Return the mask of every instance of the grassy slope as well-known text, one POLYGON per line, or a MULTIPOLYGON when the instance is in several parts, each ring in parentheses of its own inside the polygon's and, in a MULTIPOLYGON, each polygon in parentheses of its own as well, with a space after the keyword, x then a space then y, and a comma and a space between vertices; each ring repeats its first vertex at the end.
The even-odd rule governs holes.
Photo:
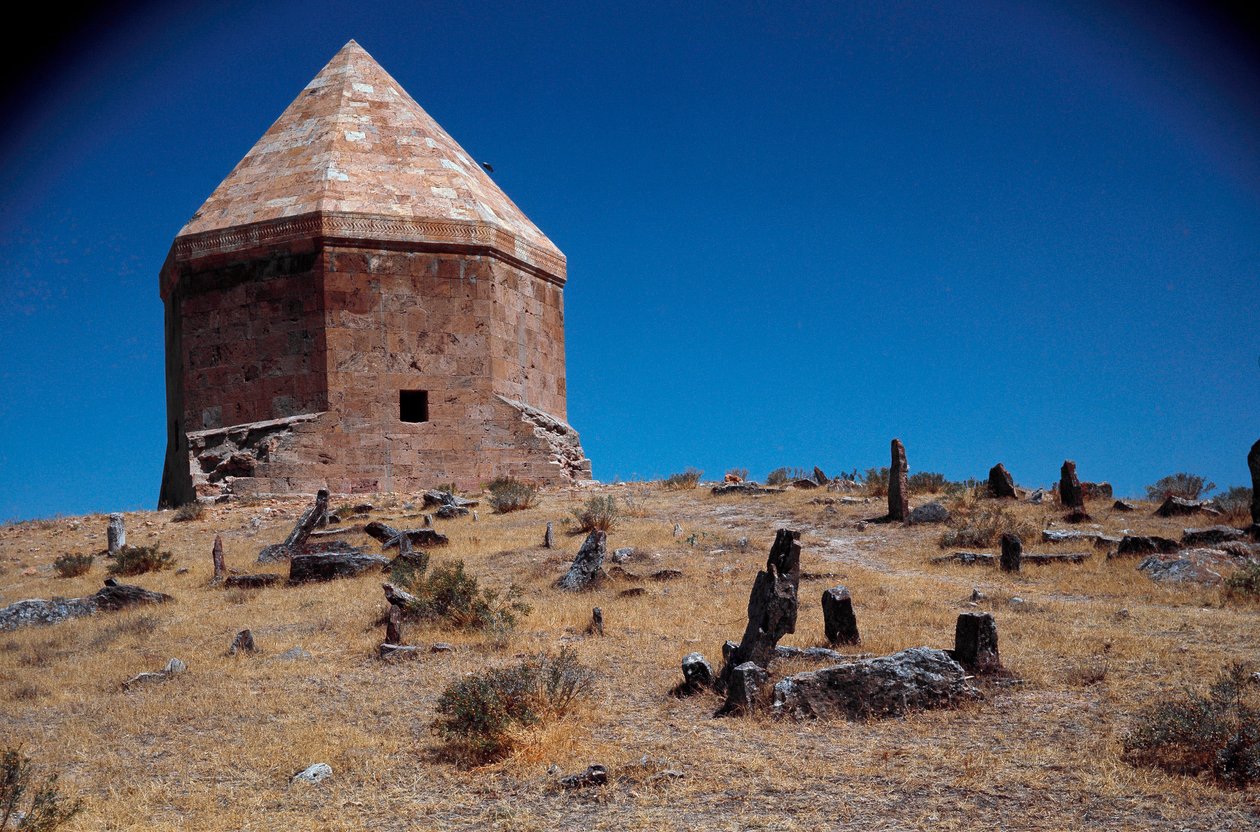
MULTIPOLYGON (((854 520, 879 513, 879 505, 824 507, 811 502, 820 490, 751 498, 607 485, 599 493, 630 494, 640 509, 610 534, 609 547, 634 546, 639 554, 625 567, 639 574, 676 567, 685 577, 666 583, 645 582, 647 596, 620 598, 621 583, 578 597, 550 588, 580 543, 557 522, 558 551, 537 549, 546 520, 559 520, 591 492, 553 492, 524 512, 439 524, 454 541, 434 558, 460 557, 489 585, 522 584, 534 611, 504 645, 477 634, 410 628, 410 641, 451 641, 459 649, 408 664, 384 665, 372 657, 383 630, 372 625, 384 607, 379 575, 315 586, 244 593, 208 588, 211 540, 222 532, 229 566, 251 572, 260 547, 284 538, 303 502, 290 500, 209 508, 200 520, 172 524, 172 511, 127 515, 130 543, 160 542, 186 568, 127 580, 175 595, 178 603, 0 635, 0 719, 5 739, 63 774, 63 785, 86 796, 90 809, 73 828, 237 830, 292 829, 816 829, 848 824, 911 829, 1244 829, 1257 825, 1257 796, 1126 766, 1117 755, 1129 715, 1151 698, 1208 680, 1226 660, 1257 657, 1257 607, 1223 603, 1217 589, 1163 587, 1147 581, 1128 560, 1033 568, 1012 577, 984 567, 931 567, 940 527, 855 526, 854 520), (826 576, 804 580, 798 630, 783 643, 804 646, 822 643, 819 595, 836 582, 851 588, 867 653, 951 644, 954 620, 975 585, 998 620, 1003 661, 1024 681, 965 709, 867 724, 710 719, 716 700, 667 697, 683 654, 698 649, 718 664, 721 642, 742 632, 747 591, 779 525, 803 529, 803 569, 826 576), (517 756, 470 772, 435 760, 428 725, 441 687, 463 672, 568 643, 601 674, 599 699, 577 717, 525 735, 517 756), (557 793, 549 764, 571 773, 597 761, 610 766, 613 784, 589 793, 557 793), (170 683, 124 694, 118 686, 132 674, 160 668, 171 655, 186 660, 190 671, 170 683), (336 776, 322 787, 290 787, 288 775, 317 760, 332 764, 336 776), (234 632, 252 627, 261 651, 253 657, 224 656, 234 632), (604 608, 606 638, 580 635, 595 604, 604 608), (679 781, 649 781, 664 766, 686 773, 679 781), (313 657, 285 662, 278 655, 299 644, 313 657)), ((59 580, 46 568, 58 554, 103 549, 106 518, 93 515, 0 527, 0 601, 90 593, 101 585, 102 564, 81 578, 59 580)), ((1178 535, 1185 522, 1110 512, 1092 503, 1101 528, 1178 535)), ((404 497, 385 497, 374 517, 402 525, 404 497)), ((1056 519, 1051 507, 1020 505, 1017 512, 1038 526, 1056 519)), ((378 552, 373 540, 349 538, 378 552)))

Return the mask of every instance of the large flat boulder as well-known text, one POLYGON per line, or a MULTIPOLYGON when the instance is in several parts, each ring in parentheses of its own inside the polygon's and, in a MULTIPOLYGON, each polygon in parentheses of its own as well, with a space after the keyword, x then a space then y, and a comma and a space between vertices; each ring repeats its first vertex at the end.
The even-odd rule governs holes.
POLYGON ((772 709, 775 714, 800 719, 837 717, 852 720, 860 720, 898 715, 913 711, 954 706, 978 697, 979 693, 968 681, 965 669, 945 651, 926 647, 906 649, 891 655, 857 661, 793 675, 778 682, 774 687, 772 709))

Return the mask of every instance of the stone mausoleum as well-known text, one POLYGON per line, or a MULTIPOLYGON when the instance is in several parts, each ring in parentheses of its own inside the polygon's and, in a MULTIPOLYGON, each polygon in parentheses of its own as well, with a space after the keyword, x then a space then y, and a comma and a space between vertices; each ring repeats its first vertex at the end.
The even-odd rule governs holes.
POLYGON ((161 272, 160 290, 165 306, 168 443, 160 497, 163 507, 222 496, 309 493, 325 487, 334 493, 406 492, 450 482, 472 488, 504 474, 546 484, 590 478, 590 465, 566 416, 563 294, 566 258, 470 156, 353 40, 320 71, 179 232, 161 272))

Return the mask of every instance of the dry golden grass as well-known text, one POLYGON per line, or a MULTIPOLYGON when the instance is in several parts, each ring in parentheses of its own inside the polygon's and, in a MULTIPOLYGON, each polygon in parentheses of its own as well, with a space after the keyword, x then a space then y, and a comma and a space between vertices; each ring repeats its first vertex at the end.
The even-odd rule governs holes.
MULTIPOLYGON (((1246 829, 1257 825, 1257 793, 1223 791, 1207 783, 1129 767, 1118 760, 1120 741, 1131 714, 1152 698, 1204 682, 1229 660, 1256 657, 1258 607, 1224 602, 1218 589, 1160 587, 1135 571, 1136 561, 1095 556, 1081 566, 1030 567, 1015 577, 985 567, 931 566, 941 527, 855 526, 855 520, 882 514, 882 504, 821 506, 818 491, 716 499, 705 489, 672 492, 635 484, 548 493, 530 510, 441 523, 453 545, 433 551, 435 563, 458 556, 487 586, 523 585, 534 611, 506 640, 455 630, 409 628, 410 642, 450 641, 458 649, 402 665, 374 659, 383 604, 380 575, 305 587, 230 593, 208 587, 213 534, 222 533, 229 567, 251 571, 259 548, 283 538, 304 504, 299 499, 209 508, 200 519, 172 524, 173 511, 128 514, 128 542, 172 550, 180 568, 128 580, 176 596, 177 603, 0 634, 0 712, 6 744, 18 744, 88 802, 72 829, 323 830, 496 829, 821 829, 854 825, 896 829, 1246 829), (742 633, 748 589, 779 526, 801 528, 805 572, 799 628, 783 642, 803 647, 822 643, 821 592, 839 582, 851 589, 865 644, 850 651, 883 653, 917 645, 951 646, 954 620, 976 586, 997 618, 1003 661, 1023 682, 989 689, 985 701, 962 709, 864 724, 711 718, 715 698, 672 699, 682 655, 697 649, 718 663, 722 641, 742 633), (468 771, 438 760, 429 726, 442 687, 467 671, 566 645, 600 673, 596 700, 572 718, 522 731, 518 753, 492 765, 468 771), (633 504, 609 536, 609 546, 637 549, 626 568, 645 577, 660 568, 680 569, 682 579, 643 583, 647 595, 620 598, 625 582, 577 596, 551 588, 582 541, 565 533, 570 510, 598 492, 633 504), (597 761, 610 767, 610 785, 578 793, 558 791, 549 765, 569 774, 597 761), (137 672, 159 669, 172 655, 188 662, 188 672, 170 682, 124 693, 119 684, 137 672), (290 774, 314 762, 330 763, 335 776, 320 787, 289 785, 290 774), (261 652, 253 656, 225 656, 234 632, 252 627, 261 652), (606 637, 583 636, 592 605, 604 609, 606 637), (556 521, 557 550, 539 549, 546 521, 556 521), (311 658, 284 661, 280 654, 299 645, 311 658), (682 779, 652 777, 667 768, 684 773, 682 779)), ((85 576, 61 580, 48 568, 57 555, 104 549, 106 518, 101 515, 0 527, 0 601, 92 593, 105 575, 102 560, 85 576)), ((1185 522, 1110 512, 1091 503, 1101 528, 1178 535, 1185 522)), ((401 496, 376 499, 375 518, 407 526, 401 496)), ((1039 526, 1058 517, 1051 507, 1020 505, 1013 510, 1039 526)), ((784 663, 775 675, 809 666, 784 663)), ((351 541, 379 550, 361 534, 351 541)))

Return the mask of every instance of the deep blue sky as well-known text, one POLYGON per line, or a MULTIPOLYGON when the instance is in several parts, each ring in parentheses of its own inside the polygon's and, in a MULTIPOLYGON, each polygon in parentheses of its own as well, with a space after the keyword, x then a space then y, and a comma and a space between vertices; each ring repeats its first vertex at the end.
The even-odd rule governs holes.
POLYGON ((999 459, 1026 485, 1052 482, 1064 457, 1076 459, 1083 479, 1111 481, 1125 494, 1177 469, 1200 473, 1223 485, 1248 483, 1244 454, 1260 434, 1260 79, 1248 35, 1227 35, 1231 20, 1191 14, 1172 4, 1083 3, 555 4, 327 2, 305 1, 112 8, 39 41, 46 59, 10 67, 0 162, 0 520, 154 505, 164 449, 163 329, 156 277, 175 232, 343 42, 354 37, 476 158, 494 163, 498 183, 569 257, 567 308, 569 414, 601 479, 657 477, 693 464, 715 477, 730 467, 822 466, 828 470, 886 464, 889 438, 905 440, 912 469, 980 477, 999 459))

